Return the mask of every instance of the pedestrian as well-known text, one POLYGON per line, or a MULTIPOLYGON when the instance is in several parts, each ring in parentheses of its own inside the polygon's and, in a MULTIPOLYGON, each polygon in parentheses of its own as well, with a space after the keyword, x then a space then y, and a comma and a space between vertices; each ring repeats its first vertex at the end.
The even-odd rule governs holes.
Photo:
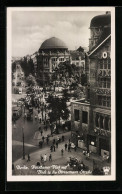
POLYGON ((47 132, 47 123, 45 127, 45 128, 47 132))
POLYGON ((27 113, 25 112, 24 117, 26 120, 27 116, 27 113))
POLYGON ((58 141, 56 141, 56 148, 58 148, 58 141))
POLYGON ((62 135, 62 143, 64 140, 64 135, 62 135))
POLYGON ((43 130, 41 130, 41 137, 43 133, 43 130))
POLYGON ((65 145, 65 150, 67 150, 67 142, 65 145))
POLYGON ((40 148, 42 148, 43 142, 41 140, 39 143, 40 148))
POLYGON ((75 153, 77 149, 76 145, 74 149, 75 151, 75 153))
POLYGON ((49 140, 48 136, 46 140, 47 142, 47 146, 49 141, 49 140))
POLYGON ((35 115, 35 120, 37 120, 37 115, 35 115))
POLYGON ((70 147, 70 145, 68 145, 68 152, 71 152, 70 147))
POLYGON ((39 132, 41 129, 41 125, 39 128, 39 132))
POLYGON ((53 146, 51 144, 50 149, 51 153, 53 150, 53 146))
POLYGON ((41 124, 41 117, 39 117, 39 120, 41 124))
POLYGON ((55 143, 55 139, 53 139, 53 146, 55 143))
POLYGON ((27 162, 30 161, 30 155, 28 153, 28 158, 27 162))
POLYGON ((55 144, 53 147, 55 153, 55 144))
POLYGON ((70 140, 69 138, 69 142, 70 144, 70 140))
POLYGON ((61 153, 62 157, 63 155, 64 150, 62 148, 61 153))
POLYGON ((46 162, 47 158, 47 157, 46 153, 43 158, 44 158, 44 162, 46 162))
POLYGON ((59 138, 60 139, 58 135, 57 137, 57 141, 59 142, 59 138))
POLYGON ((42 139, 44 143, 44 138, 45 140, 44 135, 42 138, 42 139))
POLYGON ((42 163, 43 159, 43 156, 42 155, 40 157, 42 163))
POLYGON ((49 157, 49 161, 52 161, 52 155, 50 153, 49 157))

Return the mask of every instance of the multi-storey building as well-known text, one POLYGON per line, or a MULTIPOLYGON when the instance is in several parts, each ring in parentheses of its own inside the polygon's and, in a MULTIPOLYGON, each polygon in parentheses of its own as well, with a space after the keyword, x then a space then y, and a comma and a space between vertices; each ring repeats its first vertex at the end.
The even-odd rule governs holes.
POLYGON ((90 28, 91 35, 89 41, 89 50, 86 64, 87 70, 88 82, 90 82, 90 88, 88 85, 86 88, 86 98, 76 102, 72 102, 72 129, 71 133, 72 139, 78 146, 82 148, 86 147, 90 151, 102 156, 111 156, 111 17, 110 13, 106 13, 106 14, 94 17, 91 21, 90 28))
POLYGON ((43 85, 49 83, 51 79, 52 74, 55 72, 55 68, 58 67, 59 63, 62 62, 69 60, 70 55, 68 49, 68 48, 63 41, 55 37, 53 37, 44 41, 41 46, 39 50, 39 55, 37 57, 37 68, 38 76, 40 79, 43 85))

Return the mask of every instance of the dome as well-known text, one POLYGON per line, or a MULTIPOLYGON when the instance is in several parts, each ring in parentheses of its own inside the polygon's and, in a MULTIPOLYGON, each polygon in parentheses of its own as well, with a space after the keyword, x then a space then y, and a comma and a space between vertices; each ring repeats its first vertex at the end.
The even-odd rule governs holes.
POLYGON ((55 37, 51 37, 53 38, 50 38, 44 41, 42 44, 40 48, 41 50, 48 49, 67 49, 67 47, 63 41, 55 37))
POLYGON ((90 27, 94 27, 107 26, 111 24, 111 15, 109 14, 103 14, 105 15, 100 15, 96 16, 91 20, 90 27))

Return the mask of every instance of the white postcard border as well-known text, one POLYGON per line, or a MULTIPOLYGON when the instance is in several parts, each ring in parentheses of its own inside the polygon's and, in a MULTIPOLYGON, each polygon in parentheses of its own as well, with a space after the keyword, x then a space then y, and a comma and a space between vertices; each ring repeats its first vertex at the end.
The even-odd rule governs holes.
POLYGON ((116 153, 116 140, 115 142, 116 134, 116 129, 115 110, 116 112, 115 105, 115 7, 10 7, 8 8, 7 9, 7 181, 12 181, 16 182, 21 181, 105 181, 116 180, 116 157, 115 159, 116 153), (12 129, 11 112, 12 108, 11 104, 12 100, 11 91, 11 71, 12 43, 11 38, 12 40, 12 12, 15 11, 111 11, 111 75, 112 79, 111 80, 111 124, 112 128, 111 135, 111 157, 111 166, 112 170, 110 176, 102 176, 86 175, 88 176, 79 175, 73 176, 75 175, 69 176, 65 175, 65 176, 61 175, 57 176, 45 176, 41 175, 33 176, 28 175, 24 176, 13 176, 12 173, 12 129))

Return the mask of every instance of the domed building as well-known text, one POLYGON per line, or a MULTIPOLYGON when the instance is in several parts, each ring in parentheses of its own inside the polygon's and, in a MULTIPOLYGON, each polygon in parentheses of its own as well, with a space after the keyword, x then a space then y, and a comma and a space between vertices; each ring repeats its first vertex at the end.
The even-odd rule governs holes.
POLYGON ((65 43, 61 40, 55 37, 53 37, 46 40, 42 43, 40 48, 39 49, 39 53, 37 59, 38 76, 40 77, 40 80, 43 86, 48 84, 50 82, 52 74, 55 72, 55 68, 59 66, 58 65, 60 62, 69 61, 70 55, 69 51, 68 53, 68 48, 65 43))

